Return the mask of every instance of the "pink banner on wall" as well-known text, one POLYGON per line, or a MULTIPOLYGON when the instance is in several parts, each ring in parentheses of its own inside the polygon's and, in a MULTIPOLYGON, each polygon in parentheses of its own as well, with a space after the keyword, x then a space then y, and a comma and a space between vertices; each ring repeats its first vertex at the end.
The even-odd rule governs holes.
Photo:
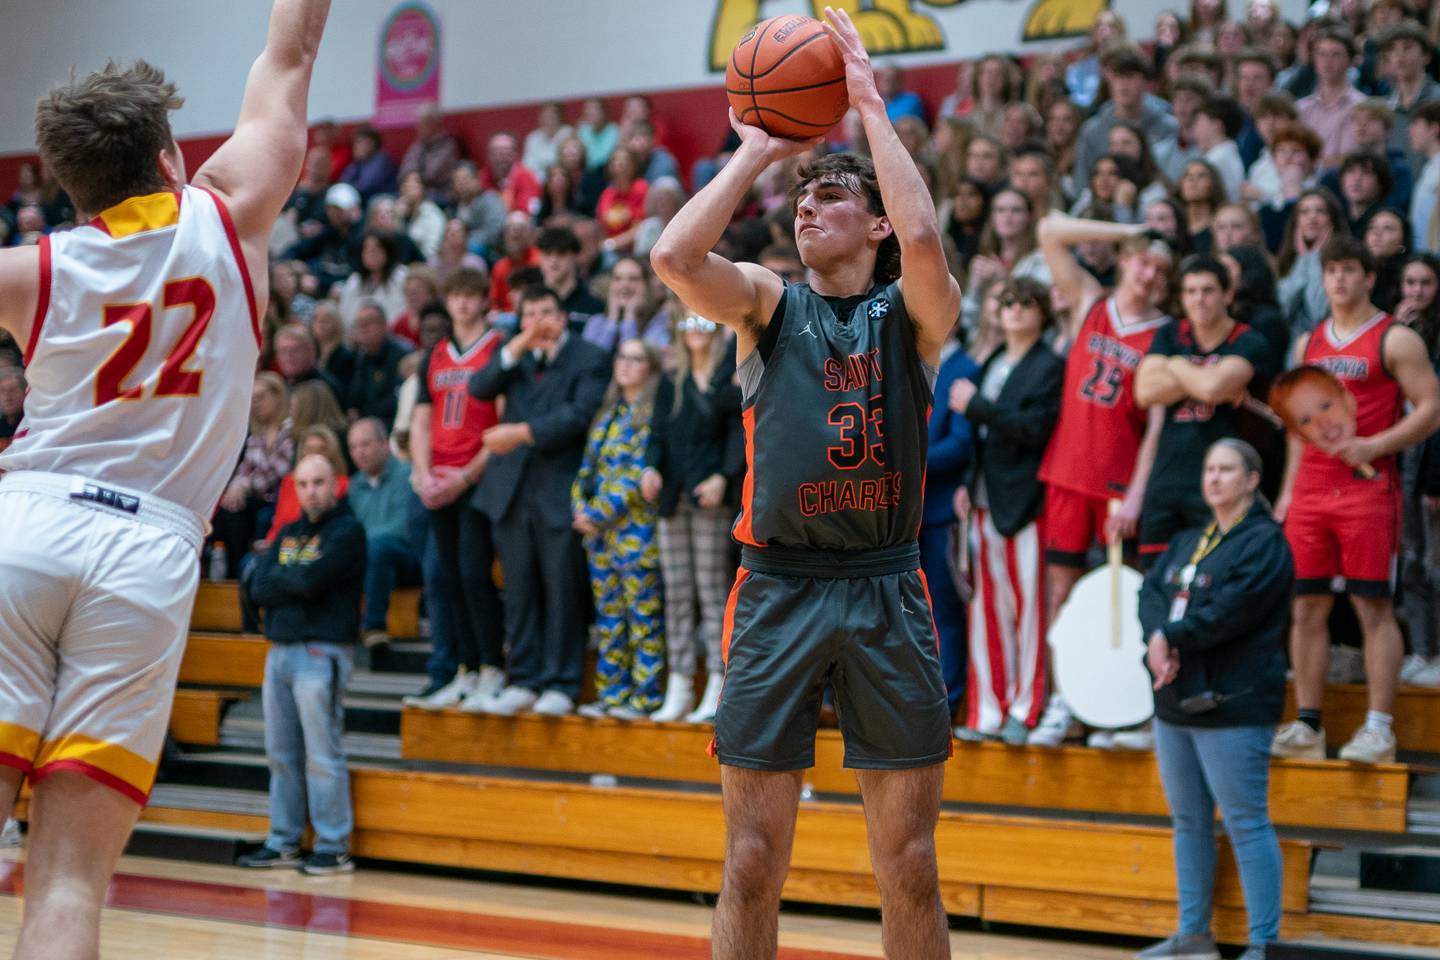
POLYGON ((383 23, 379 37, 375 115, 374 123, 379 129, 413 126, 422 107, 428 104, 440 104, 441 27, 438 15, 426 3, 410 0, 396 6, 383 23))

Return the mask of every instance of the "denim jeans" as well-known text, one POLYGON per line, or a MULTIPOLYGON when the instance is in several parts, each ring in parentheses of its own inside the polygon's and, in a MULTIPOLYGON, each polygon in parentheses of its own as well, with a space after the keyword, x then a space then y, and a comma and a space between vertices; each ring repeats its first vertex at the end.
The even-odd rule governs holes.
POLYGON ((364 589, 365 601, 364 630, 386 630, 391 595, 397 586, 412 586, 420 583, 421 557, 408 538, 383 535, 367 539, 367 560, 364 589))
POLYGON ((1281 914, 1282 868, 1280 848, 1268 811, 1269 750, 1273 732, 1271 725, 1211 728, 1167 724, 1157 718, 1153 725, 1161 777, 1174 826, 1174 850, 1180 906, 1179 933, 1190 935, 1210 933, 1216 862, 1215 805, 1218 801, 1240 873, 1252 945, 1278 941, 1281 914))
POLYGON ((298 849, 308 813, 315 835, 316 852, 346 853, 353 826, 349 776, 341 741, 344 715, 343 699, 351 670, 351 649, 341 645, 316 643, 312 644, 272 644, 267 657, 263 691, 266 748, 270 771, 270 831, 265 845, 282 853, 298 849))

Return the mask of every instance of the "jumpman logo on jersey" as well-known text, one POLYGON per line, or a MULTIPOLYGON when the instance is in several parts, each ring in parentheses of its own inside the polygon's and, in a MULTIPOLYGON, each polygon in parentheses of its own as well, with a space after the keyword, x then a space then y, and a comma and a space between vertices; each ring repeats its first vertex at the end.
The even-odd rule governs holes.
POLYGON ((803 328, 797 336, 807 334, 818 340, 818 336, 813 329, 813 321, 807 321, 805 328, 803 328))

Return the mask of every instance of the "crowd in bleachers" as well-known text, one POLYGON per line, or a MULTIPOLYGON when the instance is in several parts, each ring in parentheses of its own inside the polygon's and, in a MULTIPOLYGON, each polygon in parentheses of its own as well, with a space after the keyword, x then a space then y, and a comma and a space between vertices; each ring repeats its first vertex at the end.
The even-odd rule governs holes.
MULTIPOLYGON (((737 560, 728 534, 746 469, 733 335, 690 309, 654 278, 647 254, 683 202, 722 167, 738 141, 717 119, 718 151, 683 171, 647 98, 631 95, 613 117, 602 98, 540 106, 533 130, 494 134, 473 154, 434 108, 423 112, 404 156, 390 156, 375 129, 317 126, 301 180, 276 231, 249 440, 217 510, 204 568, 214 577, 243 578, 252 556, 300 514, 289 470, 308 451, 333 461, 370 536, 364 647, 387 644, 384 610, 395 585, 422 585, 431 646, 430 684, 409 702, 493 712, 571 713, 587 695, 579 688, 587 629, 600 655, 594 715, 710 720, 720 691, 722 609, 737 560), (501 470, 516 499, 495 490, 501 470), (701 655, 711 684, 697 686, 701 655)), ((1256 372, 1284 370, 1292 344, 1329 316, 1321 256, 1332 237, 1355 236, 1375 265, 1374 303, 1420 334, 1434 359, 1440 356, 1440 107, 1439 4, 1410 0, 1322 0, 1304 24, 1286 23, 1269 0, 1250 0, 1235 20, 1214 0, 1196 0, 1189 13, 1158 13, 1152 43, 1126 39, 1149 30, 1106 10, 1076 49, 1022 57, 1000 52, 958 64, 954 88, 932 112, 893 65, 878 70, 893 122, 930 185, 964 303, 937 390, 925 527, 933 559, 957 527, 955 489, 972 484, 976 451, 1021 441, 965 409, 999 402, 1004 377, 990 384, 981 370, 1032 333, 1063 358, 1085 320, 1043 239, 1045 222, 1066 214, 1160 237, 1176 255, 1156 307, 1180 317, 1179 264, 1190 254, 1214 254, 1229 272, 1230 315, 1261 335, 1256 372)), ((1402 575, 1406 681, 1439 687, 1440 483, 1426 446, 1405 456, 1402 575)), ((787 193, 798 159, 767 172, 735 217, 718 251, 803 282, 787 193)), ((1016 714, 1019 730, 976 724, 964 708, 968 628, 963 577, 945 576, 934 600, 952 706, 972 734, 1016 741, 1072 731, 1068 716, 1044 717, 1045 697, 1016 714)), ((28 165, 0 219, 2 242, 16 245, 75 224, 62 190, 28 165)), ((1086 275, 1105 288, 1119 283, 1125 234, 1098 232, 1065 246, 1086 275)), ((0 343, 0 445, 17 425, 25 386, 18 348, 0 343)), ((1273 496, 1282 473, 1284 438, 1266 426, 1256 436, 1273 496)), ((866 151, 862 129, 847 119, 820 149, 866 151)), ((1038 461, 1054 429, 1054 416, 1023 437, 1038 461)), ((1353 680, 1354 657, 1335 656, 1331 674, 1353 680)))

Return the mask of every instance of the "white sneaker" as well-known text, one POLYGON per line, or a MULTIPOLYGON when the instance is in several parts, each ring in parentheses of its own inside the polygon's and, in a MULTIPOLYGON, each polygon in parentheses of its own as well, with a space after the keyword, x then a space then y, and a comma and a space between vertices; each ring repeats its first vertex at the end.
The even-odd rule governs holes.
POLYGON ((1365 763, 1390 763, 1395 761, 1396 741, 1393 732, 1376 729, 1367 725, 1363 725, 1340 750, 1338 755, 1340 759, 1352 762, 1365 763))
POLYGON ((489 665, 480 667, 474 687, 469 696, 489 697, 499 693, 506 685, 506 675, 503 670, 489 665))
POLYGON ((1324 760, 1326 739, 1323 729, 1315 731, 1307 724, 1297 719, 1281 726, 1274 735, 1271 748, 1271 755, 1279 758, 1324 760))
POLYGON ((475 712, 482 712, 502 716, 513 716, 529 710, 536 705, 539 696, 532 690, 515 686, 509 686, 490 697, 476 700, 475 712))
POLYGON ((686 723, 713 724, 717 713, 722 691, 724 676, 722 670, 709 673, 704 691, 696 708, 684 718, 686 723))
POLYGON ((18 821, 13 818, 7 818, 0 833, 0 848, 20 847, 22 843, 22 837, 18 821))
POLYGON ((1139 727, 1127 730, 1115 731, 1112 742, 1114 749, 1141 752, 1149 752, 1155 749, 1154 736, 1150 722, 1139 727))
POLYGON ((668 677, 664 700, 660 708, 648 718, 658 722, 676 722, 686 716, 695 707, 695 695, 692 677, 671 673, 668 677))
POLYGON ((1402 663, 1398 678, 1401 685, 1410 685, 1415 683, 1415 678, 1429 666, 1429 662, 1424 657, 1417 654, 1412 654, 1405 657, 1402 663))
POLYGON ((1415 674, 1409 682, 1415 686, 1435 688, 1440 688, 1440 657, 1436 657, 1427 662, 1426 666, 1415 674))
POLYGON ((1364 665, 1364 655, 1362 649, 1342 644, 1331 644, 1327 682, 1342 684, 1365 683, 1364 665))
POLYGON ((1086 740, 1086 745, 1092 748, 1109 750, 1115 748, 1115 731, 1100 729, 1090 733, 1086 740))
POLYGON ((1031 745, 1058 747, 1067 740, 1081 736, 1085 729, 1074 716, 1061 696, 1057 694, 1051 697, 1039 723, 1029 734, 1026 742, 1031 745))
MULTIPOLYGON (((568 696, 558 691, 550 690, 540 695, 530 708, 536 714, 555 717, 571 715, 575 709, 574 701, 568 696)), ((615 716, 613 709, 609 715, 615 716)))
POLYGON ((579 706, 575 711, 577 715, 590 719, 601 719, 606 718, 610 715, 607 706, 600 701, 596 701, 579 706))
POLYGON ((435 711, 457 706, 474 692, 477 682, 477 675, 461 668, 451 682, 428 696, 409 696, 404 698, 402 702, 404 706, 415 707, 429 711, 435 711))

